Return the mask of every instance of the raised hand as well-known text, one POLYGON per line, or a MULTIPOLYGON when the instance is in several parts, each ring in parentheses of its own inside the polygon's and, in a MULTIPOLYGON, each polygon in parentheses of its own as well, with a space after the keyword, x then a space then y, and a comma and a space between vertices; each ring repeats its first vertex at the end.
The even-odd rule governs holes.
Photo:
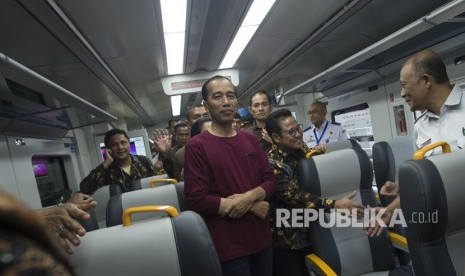
POLYGON ((106 148, 104 152, 104 158, 103 165, 105 169, 109 167, 113 162, 113 158, 111 154, 113 152, 110 149, 106 148))
POLYGON ((157 146, 162 154, 162 155, 166 157, 169 153, 171 149, 172 143, 172 135, 164 131, 166 130, 160 129, 156 129, 153 133, 153 138, 154 142, 157 146))
POLYGON ((272 144, 273 142, 271 138, 266 130, 267 129, 262 129, 261 135, 262 139, 263 139, 269 143, 272 144))

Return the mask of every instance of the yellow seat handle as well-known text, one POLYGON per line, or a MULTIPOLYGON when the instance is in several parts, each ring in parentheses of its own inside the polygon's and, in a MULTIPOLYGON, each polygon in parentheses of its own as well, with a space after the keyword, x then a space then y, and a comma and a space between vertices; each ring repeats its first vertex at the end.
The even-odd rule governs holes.
POLYGON ((424 159, 426 153, 431 150, 437 147, 441 147, 443 153, 451 153, 451 148, 449 144, 447 142, 443 141, 439 141, 428 145, 418 150, 414 153, 414 160, 420 160, 424 159))
POLYGON ((156 183, 164 182, 168 182, 175 185, 176 184, 178 183, 176 179, 164 179, 160 178, 162 179, 154 179, 150 181, 150 188, 154 188, 156 185, 156 183))
POLYGON ((337 276, 337 275, 331 267, 324 261, 316 255, 314 254, 311 254, 306 256, 306 258, 320 271, 318 271, 321 275, 330 276, 337 276))
MULTIPOLYGON (((320 154, 322 153, 320 153, 316 151, 318 150, 312 149, 311 150, 306 152, 305 158, 307 159, 315 155, 320 154)), ((328 153, 327 152, 327 149, 325 149, 323 150, 322 154, 324 154, 328 153)))
POLYGON ((160 211, 165 212, 168 216, 173 217, 175 217, 179 215, 178 211, 175 207, 171 206, 163 205, 151 205, 147 206, 142 206, 132 207, 128 208, 124 211, 122 216, 123 226, 128 226, 132 225, 132 221, 131 216, 134 214, 144 212, 155 212, 160 211))
POLYGON ((403 236, 393 232, 389 231, 388 230, 388 234, 390 239, 393 244, 398 246, 402 248, 403 249, 408 250, 408 245, 406 237, 403 236))

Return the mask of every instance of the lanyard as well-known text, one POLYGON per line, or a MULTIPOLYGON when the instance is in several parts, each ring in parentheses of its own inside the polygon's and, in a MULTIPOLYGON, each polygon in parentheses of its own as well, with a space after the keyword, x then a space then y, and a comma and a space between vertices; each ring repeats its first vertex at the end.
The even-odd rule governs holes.
POLYGON ((328 126, 329 121, 327 121, 324 128, 322 133, 319 139, 316 132, 316 128, 313 129, 314 136, 316 141, 316 144, 319 145, 320 143, 320 142, 324 136, 328 126))

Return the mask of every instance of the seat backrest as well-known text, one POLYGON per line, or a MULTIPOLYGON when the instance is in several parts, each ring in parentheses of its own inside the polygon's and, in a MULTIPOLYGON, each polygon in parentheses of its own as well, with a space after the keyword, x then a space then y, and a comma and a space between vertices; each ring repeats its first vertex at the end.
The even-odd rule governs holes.
POLYGON ((401 208, 407 224, 406 232, 408 244, 414 270, 416 275, 463 275, 464 271, 465 249, 465 222, 464 218, 465 210, 464 200, 465 190, 465 150, 460 150, 452 153, 436 155, 422 160, 410 160, 403 162, 399 168, 399 177, 401 204, 401 208))
MULTIPOLYGON (((372 188, 373 173, 369 158, 365 152, 359 148, 345 149, 315 156, 309 159, 301 160, 298 165, 298 172, 301 189, 307 192, 326 198, 338 199, 355 190, 357 194, 352 200, 365 205, 376 206, 376 198, 372 188)), ((322 259, 339 275, 360 275, 372 272, 389 270, 394 267, 394 258, 391 244, 386 231, 378 238, 368 238, 362 227, 324 227, 317 221, 311 223, 310 228, 311 240, 315 253, 322 259)), ((329 220, 333 214, 325 213, 325 220, 329 220)))
POLYGON ((77 271, 77 275, 155 275, 174 276, 199 275, 214 276, 221 275, 221 268, 215 248, 203 219, 197 213, 186 211, 173 218, 167 217, 137 222, 129 226, 115 226, 97 230, 86 234, 81 240, 80 246, 75 248, 74 253, 70 258, 77 271))
MULTIPOLYGON (((137 190, 150 188, 150 182, 154 179, 166 179, 170 177, 166 174, 162 174, 164 175, 160 175, 152 176, 135 180, 132 184, 132 190, 137 190)), ((158 183, 157 186, 159 185, 163 185, 163 183, 158 183)))
POLYGON ((98 224, 98 221, 94 210, 93 210, 88 211, 88 212, 90 216, 89 220, 85 221, 80 221, 81 225, 85 228, 86 232, 88 232, 96 230, 100 228, 98 224))
POLYGON ((349 139, 341 140, 334 142, 326 144, 326 145, 328 152, 336 151, 338 150, 350 148, 361 148, 361 147, 357 140, 356 140, 352 138, 349 139))
POLYGON ((115 184, 111 184, 113 185, 107 185, 102 187, 95 191, 92 195, 93 199, 97 202, 97 206, 94 210, 95 218, 100 229, 101 228, 106 227, 106 214, 107 204, 112 196, 114 195, 121 194, 122 190, 120 186, 115 184))
MULTIPOLYGON (((372 148, 372 155, 376 184, 379 192, 386 181, 393 181, 398 183, 398 170, 401 163, 406 160, 413 158, 414 151, 413 144, 413 139, 409 137, 402 137, 402 138, 390 141, 381 141, 374 144, 372 148)), ((397 251, 396 254, 401 264, 405 264, 410 263, 410 258, 407 252, 397 251)), ((402 225, 397 224, 390 230, 405 237, 405 231, 402 225)), ((383 196, 379 196, 379 199, 382 206, 387 206, 396 198, 392 197, 388 198, 383 196)))
MULTIPOLYGON (((379 191, 386 181, 391 181, 398 182, 398 166, 404 161, 413 158, 414 150, 412 137, 411 139, 406 137, 401 139, 389 141, 383 141, 377 142, 373 145, 372 150, 373 164, 375 175, 375 179, 379 191)), ((382 202, 383 206, 385 206, 386 202, 382 202)))
MULTIPOLYGON (((182 211, 186 210, 183 190, 185 185, 182 181, 176 184, 165 185, 153 188, 128 192, 113 196, 108 203, 106 214, 106 222, 107 226, 112 226, 122 224, 122 215, 124 210, 130 207, 149 205, 167 205, 175 207, 177 210, 182 211)), ((133 219, 134 221, 163 216, 165 215, 162 213, 142 213, 140 214, 136 214, 133 219)))

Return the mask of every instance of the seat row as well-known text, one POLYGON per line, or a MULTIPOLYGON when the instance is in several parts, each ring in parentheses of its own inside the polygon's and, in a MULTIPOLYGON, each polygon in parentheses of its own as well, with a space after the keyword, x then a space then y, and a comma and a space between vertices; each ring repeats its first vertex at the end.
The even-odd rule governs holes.
POLYGON ((154 186, 153 178, 143 180, 142 186, 147 188, 124 193, 118 190, 117 185, 111 185, 100 188, 93 196, 100 204, 100 208, 95 215, 94 230, 87 233, 81 240, 81 245, 76 248, 71 260, 77 270, 77 275, 149 275, 153 274, 173 276, 180 275, 221 275, 221 268, 216 251, 205 223, 199 215, 190 211, 185 211, 183 190, 184 182, 176 183, 171 180, 162 179, 158 182, 171 182, 175 185, 154 186))
MULTIPOLYGON (((373 147, 373 163, 378 191, 386 181, 397 181, 400 185, 401 210, 407 226, 405 230, 406 238, 385 231, 380 237, 374 238, 367 237, 362 227, 327 227, 334 214, 324 214, 325 225, 317 220, 310 225, 310 234, 315 253, 306 257, 309 270, 325 275, 370 275, 383 272, 390 275, 413 275, 412 268, 405 259, 395 258, 392 249, 393 245, 408 244, 408 249, 412 262, 413 269, 416 275, 462 275, 464 271, 465 249, 465 222, 462 218, 465 210, 462 200, 465 190, 463 179, 465 179, 465 150, 433 156, 423 160, 413 160, 413 142, 408 139, 376 143, 373 147)), ((354 201, 371 206, 380 206, 372 186, 373 175, 370 160, 360 147, 349 146, 349 148, 336 150, 301 161, 298 170, 302 189, 322 197, 339 198, 354 190, 358 191, 354 201)), ((383 201, 384 206, 390 202, 383 201)))

